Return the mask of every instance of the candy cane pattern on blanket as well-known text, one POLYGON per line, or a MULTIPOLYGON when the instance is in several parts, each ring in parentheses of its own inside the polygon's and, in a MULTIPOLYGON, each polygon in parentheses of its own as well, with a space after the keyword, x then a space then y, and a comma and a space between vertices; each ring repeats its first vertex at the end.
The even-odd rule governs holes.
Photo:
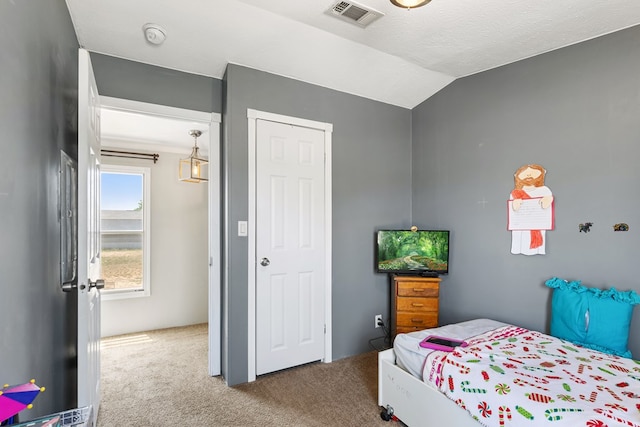
POLYGON ((532 379, 537 383, 544 384, 548 384, 549 382, 547 379, 538 377, 531 375, 519 372, 515 372, 516 375, 518 375, 532 379))
POLYGON ((630 427, 640 427, 640 425, 631 421, 623 419, 614 415, 613 413, 614 412, 609 409, 607 409, 597 408, 593 411, 600 414, 617 422, 630 427))
POLYGON ((579 395, 580 399, 593 403, 597 400, 597 395, 599 394, 595 391, 592 391, 588 399, 587 397, 586 399, 585 395, 581 394, 579 395))
POLYGON ((560 354, 555 354, 548 352, 545 350, 537 350, 537 352, 551 357, 557 357, 567 359, 567 356, 560 354))
POLYGON ((462 374, 467 374, 470 372, 470 368, 462 365, 460 363, 447 359, 446 362, 450 364, 459 368, 460 368, 459 372, 462 374))
POLYGON ((498 411, 499 425, 500 427, 504 427, 505 423, 505 418, 510 421, 512 418, 511 411, 509 407, 504 406, 500 406, 498 411))
MULTIPOLYGON (((452 352, 435 354, 428 359, 428 366, 424 366, 423 372, 428 375, 430 369, 440 361, 443 365, 439 389, 454 400, 459 399, 467 408, 473 418, 488 427, 524 427, 538 425, 581 427, 591 427, 591 422, 603 421, 602 427, 640 427, 640 409, 636 409, 635 403, 640 404, 640 372, 634 372, 633 368, 640 366, 627 360, 603 357, 603 362, 589 356, 597 353, 579 346, 570 347, 569 343, 554 339, 544 348, 537 347, 545 338, 528 341, 524 336, 518 336, 513 349, 507 339, 497 342, 483 337, 485 341, 477 340, 474 346, 458 349, 459 357, 455 357, 452 352), (517 353, 512 356, 503 353, 508 347, 517 353), (528 360, 521 356, 533 355, 540 358, 528 360), (615 418, 630 420, 631 424, 621 423, 615 418), (492 344, 490 349, 485 349, 485 344, 492 344), (598 413, 593 411, 597 408, 602 408, 598 413)), ((493 338, 498 334, 486 333, 486 337, 493 338)))
POLYGON ((569 371, 565 369, 563 369, 563 372, 568 375, 571 380, 579 384, 586 384, 586 381, 585 381, 581 378, 578 377, 569 371))
POLYGON ((545 411, 545 417, 550 421, 557 421, 562 419, 562 415, 556 415, 559 413, 574 412, 583 412, 583 409, 575 408, 550 408, 545 411))
POLYGON ((521 328, 515 327, 517 328, 510 328, 501 333, 491 337, 491 339, 496 340, 515 336, 524 334, 530 331, 526 330, 528 329, 521 328))
POLYGON ((531 371, 537 371, 550 372, 554 372, 553 370, 541 367, 535 366, 523 366, 523 369, 531 371))
POLYGON ((519 378, 517 378, 513 380, 513 383, 520 386, 527 386, 527 385, 541 390, 548 391, 549 391, 549 389, 529 382, 521 379, 519 378))
POLYGON ((462 381, 461 384, 461 390, 465 392, 472 393, 486 394, 487 390, 486 389, 476 388, 467 388, 466 386, 470 385, 470 381, 462 381))
POLYGON ((605 406, 611 408, 611 409, 615 409, 620 411, 627 412, 628 410, 627 408, 621 405, 614 403, 605 403, 605 406))
POLYGON ((526 355, 518 356, 518 359, 532 360, 536 360, 541 359, 541 356, 538 354, 529 354, 531 355, 526 355))
POLYGON ((593 354, 589 357, 594 360, 600 361, 609 360, 605 358, 604 357, 593 354))
POLYGON ((614 391, 607 387, 606 386, 598 385, 597 388, 600 391, 605 391, 605 390, 615 399, 619 401, 623 401, 622 400, 614 391))
POLYGON ((578 368, 577 370, 578 374, 583 374, 585 368, 589 369, 587 370, 592 370, 592 367, 589 365, 583 364, 579 364, 578 368))

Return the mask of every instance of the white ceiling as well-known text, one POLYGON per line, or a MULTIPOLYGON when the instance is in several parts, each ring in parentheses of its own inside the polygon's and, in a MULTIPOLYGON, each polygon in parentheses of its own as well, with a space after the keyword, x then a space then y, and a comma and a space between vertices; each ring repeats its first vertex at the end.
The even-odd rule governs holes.
POLYGON ((199 130, 203 133, 198 139, 198 145, 201 149, 201 153, 206 156, 209 150, 209 124, 205 123, 137 113, 109 108, 101 108, 101 139, 102 147, 106 149, 151 150, 184 154, 183 158, 189 155, 194 145, 194 138, 188 134, 190 130, 199 130))
POLYGON ((359 4, 378 10, 386 15, 364 29, 323 13, 336 3, 331 0, 67 0, 80 45, 91 51, 222 79, 226 65, 231 62, 407 108, 413 108, 457 78, 480 72, 638 24, 640 20, 640 0, 483 0, 434 0, 428 5, 409 11, 397 8, 387 0, 357 0, 359 4), (161 46, 152 46, 143 38, 142 25, 150 22, 158 24, 167 31, 167 41, 161 46))

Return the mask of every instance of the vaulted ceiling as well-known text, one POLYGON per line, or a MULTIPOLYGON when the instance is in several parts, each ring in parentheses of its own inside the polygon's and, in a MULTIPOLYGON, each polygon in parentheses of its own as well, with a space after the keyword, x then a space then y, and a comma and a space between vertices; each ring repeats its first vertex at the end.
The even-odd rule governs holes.
POLYGON ((385 15, 363 28, 326 12, 339 2, 327 0, 67 0, 80 45, 90 51, 221 79, 227 63, 234 63, 411 109, 456 79, 636 25, 640 22, 640 0, 539 0, 433 0, 425 6, 408 11, 395 7, 387 0, 359 0, 353 5, 374 10, 385 15), (144 37, 142 28, 145 23, 158 23, 166 32, 166 42, 159 46, 150 45, 144 37))

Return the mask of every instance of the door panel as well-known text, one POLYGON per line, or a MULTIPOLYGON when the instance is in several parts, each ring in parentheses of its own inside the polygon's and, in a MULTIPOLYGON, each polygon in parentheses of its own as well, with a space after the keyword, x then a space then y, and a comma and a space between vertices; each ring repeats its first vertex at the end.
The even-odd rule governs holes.
POLYGON ((80 48, 79 53, 78 130, 78 323, 77 327, 78 353, 78 407, 88 407, 90 415, 86 425, 95 427, 100 403, 100 282, 101 277, 99 204, 100 168, 100 133, 99 98, 88 52, 80 48))
POLYGON ((256 256, 256 374, 262 374, 322 359, 324 355, 325 257, 324 160, 324 131, 261 120, 256 125, 256 256))

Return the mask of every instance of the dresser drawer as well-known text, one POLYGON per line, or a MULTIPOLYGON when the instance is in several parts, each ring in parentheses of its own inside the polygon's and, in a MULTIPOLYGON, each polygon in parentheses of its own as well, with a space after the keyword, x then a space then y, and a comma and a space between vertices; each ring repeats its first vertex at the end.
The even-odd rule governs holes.
POLYGON ((438 325, 438 312, 403 312, 397 311, 397 318, 396 329, 403 327, 411 327, 417 330, 428 328, 437 327, 438 325))
POLYGON ((438 297, 439 291, 439 283, 437 282, 402 281, 397 283, 397 296, 410 296, 433 297, 438 297))
POLYGON ((437 312, 439 307, 439 300, 436 298, 405 297, 404 297, 398 297, 397 302, 396 311, 431 312, 437 312))
POLYGON ((391 328, 392 334, 413 332, 436 327, 438 326, 439 294, 440 279, 431 277, 405 276, 393 276, 392 306, 391 319, 391 328))
POLYGON ((437 325, 434 326, 420 327, 396 326, 395 334, 406 333, 414 332, 423 330, 427 328, 436 327, 437 325))

